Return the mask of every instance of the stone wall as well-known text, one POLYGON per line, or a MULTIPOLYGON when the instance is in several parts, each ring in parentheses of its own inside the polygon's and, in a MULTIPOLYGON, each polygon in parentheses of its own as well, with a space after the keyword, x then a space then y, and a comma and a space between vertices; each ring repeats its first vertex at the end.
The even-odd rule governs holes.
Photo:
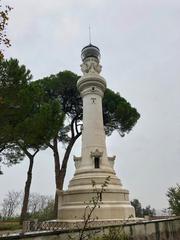
MULTIPOLYGON (((121 228, 123 226, 124 229, 126 234, 128 235, 130 240, 180 240, 180 217, 178 218, 177 218, 162 220, 147 221, 134 223, 127 223, 122 225, 116 226, 106 226, 99 228, 95 228, 87 230, 88 231, 94 233, 96 232, 97 235, 101 235, 104 233, 108 233, 110 228, 117 229, 121 228)), ((22 233, 18 234, 8 235, 9 236, 0 237, 0 240, 5 240, 3 239, 10 240, 18 239, 37 240, 69 240, 68 235, 73 235, 78 240, 78 231, 76 230, 71 231, 65 230, 61 230, 63 231, 58 231, 54 232, 50 231, 46 232, 36 232, 32 233, 32 232, 22 234, 22 233)))
POLYGON ((180 240, 180 218, 176 218, 178 219, 164 220, 157 220, 146 222, 139 223, 135 224, 129 224, 125 226, 125 231, 130 237, 130 239, 135 240, 180 240))

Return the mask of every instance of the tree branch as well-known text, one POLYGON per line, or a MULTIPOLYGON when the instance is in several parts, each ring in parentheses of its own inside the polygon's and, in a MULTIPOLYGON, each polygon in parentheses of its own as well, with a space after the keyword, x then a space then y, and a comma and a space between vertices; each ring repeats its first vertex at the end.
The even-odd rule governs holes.
POLYGON ((4 146, 0 148, 0 153, 5 150, 6 146, 5 148, 5 144, 4 146))
POLYGON ((35 156, 39 151, 39 149, 36 149, 36 150, 32 156, 35 157, 35 156))
POLYGON ((19 146, 28 157, 29 158, 34 158, 35 156, 39 151, 39 149, 35 149, 37 150, 32 154, 27 150, 27 148, 20 143, 19 142, 17 143, 19 146))
POLYGON ((51 145, 49 141, 47 144, 48 148, 49 146, 53 151, 54 147, 52 144, 51 145))
POLYGON ((80 133, 79 132, 78 129, 77 118, 75 121, 75 126, 76 134, 80 133))
POLYGON ((76 119, 76 115, 72 120, 71 123, 70 127, 71 125, 71 138, 74 138, 75 135, 74 130, 74 123, 76 119))

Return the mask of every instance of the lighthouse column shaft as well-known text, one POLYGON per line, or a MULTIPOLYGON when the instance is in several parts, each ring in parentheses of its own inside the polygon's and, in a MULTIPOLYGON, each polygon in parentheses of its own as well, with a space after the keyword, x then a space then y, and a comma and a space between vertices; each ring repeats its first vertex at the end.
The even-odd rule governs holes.
POLYGON ((81 168, 86 168, 91 169, 96 167, 97 168, 105 168, 110 165, 109 164, 107 158, 105 135, 103 122, 102 105, 102 96, 97 93, 101 90, 97 91, 92 85, 91 89, 93 89, 92 92, 88 93, 83 96, 83 122, 82 143, 82 159, 81 168), (97 156, 96 156, 92 154, 96 152, 97 150, 97 156), (95 163, 95 161, 99 161, 99 163, 95 163), (98 153, 99 151, 99 155, 98 157, 98 153))
POLYGON ((77 87, 80 92, 81 96, 83 100, 83 120, 82 143, 82 153, 81 162, 79 165, 78 171, 88 170, 92 170, 96 168, 103 170, 107 169, 113 171, 108 160, 106 148, 106 144, 104 126, 103 122, 102 101, 106 87, 106 82, 104 78, 99 74, 101 70, 101 66, 98 60, 94 57, 87 57, 83 62, 81 66, 84 75, 79 79, 77 83, 77 87))

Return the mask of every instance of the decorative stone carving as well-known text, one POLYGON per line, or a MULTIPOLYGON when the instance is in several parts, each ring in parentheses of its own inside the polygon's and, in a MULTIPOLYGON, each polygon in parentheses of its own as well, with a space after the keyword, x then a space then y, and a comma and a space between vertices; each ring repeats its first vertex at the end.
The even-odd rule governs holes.
POLYGON ((108 157, 109 162, 111 167, 114 168, 114 163, 116 156, 115 155, 112 157, 108 157))
POLYGON ((77 169, 81 166, 80 165, 82 158, 80 157, 73 156, 75 165, 76 170, 77 169))
POLYGON ((102 67, 99 63, 97 59, 92 57, 90 57, 86 59, 81 65, 81 69, 84 75, 86 74, 93 73, 99 74, 101 71, 102 67))
POLYGON ((92 104, 95 104, 96 102, 95 103, 96 99, 97 98, 91 98, 92 102, 92 104))
POLYGON ((91 157, 102 157, 103 153, 104 152, 100 152, 97 148, 94 152, 91 152, 91 157))

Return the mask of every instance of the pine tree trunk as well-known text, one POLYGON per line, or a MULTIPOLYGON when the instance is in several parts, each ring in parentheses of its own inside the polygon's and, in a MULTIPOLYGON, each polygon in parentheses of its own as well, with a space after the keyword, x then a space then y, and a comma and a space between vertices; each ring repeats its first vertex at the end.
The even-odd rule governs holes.
POLYGON ((61 168, 59 176, 59 184, 58 188, 59 190, 63 190, 64 181, 66 173, 67 167, 67 165, 71 151, 75 142, 77 138, 78 137, 73 137, 75 138, 71 138, 71 139, 68 146, 67 147, 66 151, 64 155, 64 158, 63 159, 61 168))
MULTIPOLYGON (((56 189, 60 189, 57 187, 59 187, 59 183, 60 167, 60 160, 59 156, 58 147, 57 138, 54 138, 53 143, 53 149, 52 147, 54 157, 55 171, 55 179, 56 189)), ((58 207, 58 197, 57 193, 55 193, 55 197, 54 210, 54 218, 57 219, 58 207)))
MULTIPOLYGON (((56 185, 56 189, 63 190, 64 181, 66 173, 67 168, 67 164, 69 159, 70 154, 74 144, 78 138, 81 134, 82 133, 80 133, 75 136, 76 137, 71 138, 71 139, 68 145, 63 159, 61 169, 60 167, 60 163, 58 151, 57 147, 55 147, 54 152, 55 170, 56 185)), ((55 197, 54 212, 54 217, 57 218, 58 216, 58 196, 56 193, 55 197)))
POLYGON ((32 172, 34 160, 34 156, 28 156, 29 160, 29 168, 27 174, 27 179, 25 184, 24 195, 23 204, 20 217, 20 224, 23 224, 23 221, 26 220, 28 207, 29 196, 30 194, 30 189, 32 178, 32 172))

